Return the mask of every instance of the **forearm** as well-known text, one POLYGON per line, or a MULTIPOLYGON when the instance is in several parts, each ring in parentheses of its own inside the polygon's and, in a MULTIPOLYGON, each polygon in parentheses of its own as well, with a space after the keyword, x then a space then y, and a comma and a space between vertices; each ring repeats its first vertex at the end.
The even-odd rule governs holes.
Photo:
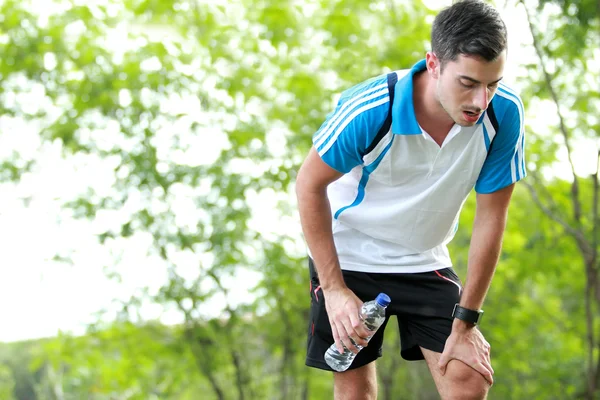
POLYGON ((469 259, 466 282, 464 288, 459 305, 469 309, 480 309, 483 304, 492 280, 501 250, 503 234, 505 229, 507 216, 505 211, 501 212, 495 212, 477 213, 474 221, 473 230, 469 253, 469 259))
POLYGON ((326 188, 319 190, 307 188, 301 188, 297 193, 300 217, 302 228, 307 245, 314 261, 315 267, 319 276, 320 284, 324 291, 331 289, 341 288, 345 286, 335 247, 332 231, 332 217, 329 202, 326 193, 326 188))

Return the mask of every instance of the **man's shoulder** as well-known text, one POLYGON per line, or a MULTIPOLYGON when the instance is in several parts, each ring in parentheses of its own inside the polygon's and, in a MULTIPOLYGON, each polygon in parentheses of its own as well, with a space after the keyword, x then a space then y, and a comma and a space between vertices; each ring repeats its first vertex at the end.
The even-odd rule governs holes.
POLYGON ((355 84, 342 92, 341 98, 344 99, 361 96, 367 92, 371 93, 380 90, 387 89, 387 74, 381 74, 364 80, 361 82, 355 84))
POLYGON ((363 92, 372 90, 375 88, 386 88, 388 83, 388 76, 390 73, 394 73, 397 75, 397 79, 400 80, 410 73, 410 69, 401 69, 387 72, 372 76, 360 82, 355 84, 342 92, 342 97, 351 97, 359 95, 363 92))
POLYGON ((524 107, 522 99, 517 90, 505 83, 501 82, 492 101, 493 108, 500 124, 504 121, 516 117, 523 121, 524 113, 524 107))

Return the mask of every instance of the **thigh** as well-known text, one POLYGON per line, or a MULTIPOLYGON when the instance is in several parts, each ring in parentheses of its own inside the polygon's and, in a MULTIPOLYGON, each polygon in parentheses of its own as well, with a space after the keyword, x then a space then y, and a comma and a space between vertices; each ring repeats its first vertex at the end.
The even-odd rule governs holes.
POLYGON ((339 373, 337 372, 334 373, 334 400, 377 400, 377 378, 375 361, 359 368, 339 373))

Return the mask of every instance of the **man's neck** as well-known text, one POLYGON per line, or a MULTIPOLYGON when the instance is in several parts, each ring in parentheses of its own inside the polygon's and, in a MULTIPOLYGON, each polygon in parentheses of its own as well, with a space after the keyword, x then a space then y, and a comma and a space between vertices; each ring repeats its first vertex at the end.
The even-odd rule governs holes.
POLYGON ((425 71, 413 77, 413 101, 417 122, 440 146, 450 130, 454 125, 454 121, 449 116, 436 99, 435 94, 435 81, 429 77, 428 73, 425 71))

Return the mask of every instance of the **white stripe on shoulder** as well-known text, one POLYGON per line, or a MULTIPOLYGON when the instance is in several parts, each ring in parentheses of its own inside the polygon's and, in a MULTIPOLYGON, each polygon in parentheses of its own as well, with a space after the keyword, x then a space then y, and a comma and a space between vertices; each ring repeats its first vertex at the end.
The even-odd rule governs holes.
MULTIPOLYGON (((521 130, 517 145, 517 152, 516 156, 514 160, 514 167, 517 171, 516 178, 520 179, 525 176, 524 146, 524 132, 525 128, 524 119, 524 106, 519 94, 513 89, 507 85, 503 82, 501 82, 499 92, 504 92, 505 94, 512 95, 512 97, 502 96, 509 99, 516 103, 520 113, 521 121, 521 130)), ((515 181, 513 178, 513 182, 515 181)))
POLYGON ((367 104, 360 108, 356 110, 347 118, 344 121, 341 125, 337 126, 333 134, 329 139, 324 147, 318 151, 321 156, 326 153, 333 144, 334 144, 338 137, 345 128, 355 117, 364 112, 368 110, 389 102, 390 100, 388 95, 386 97, 371 103, 367 104))
POLYGON ((524 119, 524 112, 523 105, 519 99, 516 95, 513 95, 502 90, 497 90, 496 94, 511 101, 516 105, 519 112, 521 127, 523 127, 524 119))
POLYGON ((522 125, 521 130, 517 151, 518 159, 518 163, 517 167, 519 171, 519 177, 522 178, 525 176, 525 171, 524 150, 524 128, 522 125))
POLYGON ((502 83, 501 83, 497 92, 502 92, 509 95, 512 95, 514 100, 513 101, 523 110, 524 110, 524 106, 521 98, 519 94, 511 88, 506 85, 502 83))
POLYGON ((506 84, 505 82, 501 81, 500 83, 499 81, 499 86, 507 92, 517 97, 520 97, 518 93, 511 87, 506 84))
MULTIPOLYGON (((516 178, 517 162, 518 156, 516 153, 512 158, 510 162, 511 176, 511 182, 514 183, 518 180, 516 178)), ((520 141, 517 141, 517 145, 518 147, 518 142, 520 141)))
POLYGON ((333 123, 327 128, 328 134, 326 135, 320 135, 320 138, 315 139, 314 143, 317 148, 321 146, 331 138, 340 125, 344 124, 346 117, 362 104, 378 98, 385 98, 389 99, 389 93, 386 85, 386 89, 381 90, 368 96, 362 98, 351 107, 348 107, 343 113, 336 115, 336 120, 334 125, 333 123))
POLYGON ((517 169, 521 177, 524 175, 523 150, 522 145, 524 133, 524 114, 523 105, 517 95, 512 94, 508 93, 501 89, 496 92, 496 94, 513 102, 517 107, 519 113, 520 123, 520 129, 519 136, 516 142, 515 148, 515 152, 516 156, 511 161, 511 177, 513 184, 517 179, 517 169))
POLYGON ((335 127, 336 124, 339 124, 344 115, 347 115, 347 112, 356 105, 362 102, 367 101, 365 97, 373 97, 367 96, 375 92, 381 91, 381 89, 385 89, 387 93, 387 82, 386 82, 359 93, 347 101, 345 103, 330 119, 328 123, 318 135, 314 139, 315 143, 323 138, 328 136, 335 127))

